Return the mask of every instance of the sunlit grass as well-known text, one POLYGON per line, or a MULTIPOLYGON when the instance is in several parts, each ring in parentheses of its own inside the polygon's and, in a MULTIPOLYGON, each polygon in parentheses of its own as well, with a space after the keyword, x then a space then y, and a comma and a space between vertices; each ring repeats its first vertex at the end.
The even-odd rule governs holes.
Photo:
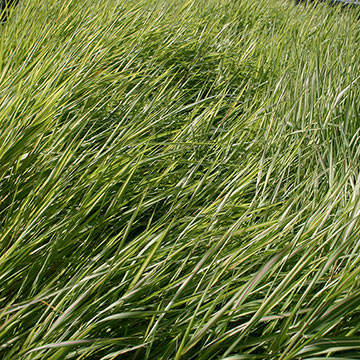
POLYGON ((315 7, 281 0, 96 1, 78 0, 33 2, 21 1, 0 29, 0 359, 12 359, 353 359, 360 353, 359 227, 360 203, 359 190, 360 99, 359 9, 348 11, 323 3, 315 7))

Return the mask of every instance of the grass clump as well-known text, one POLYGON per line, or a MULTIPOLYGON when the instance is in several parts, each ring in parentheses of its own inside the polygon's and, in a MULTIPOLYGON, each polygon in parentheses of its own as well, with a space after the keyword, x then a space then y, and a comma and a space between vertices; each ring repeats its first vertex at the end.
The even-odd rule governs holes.
POLYGON ((304 7, 282 0, 123 1, 22 1, 1 27, 0 58, 0 240, 0 353, 2 359, 317 359, 359 358, 359 213, 359 66, 358 49, 359 27, 357 9, 347 12, 325 4, 304 7))

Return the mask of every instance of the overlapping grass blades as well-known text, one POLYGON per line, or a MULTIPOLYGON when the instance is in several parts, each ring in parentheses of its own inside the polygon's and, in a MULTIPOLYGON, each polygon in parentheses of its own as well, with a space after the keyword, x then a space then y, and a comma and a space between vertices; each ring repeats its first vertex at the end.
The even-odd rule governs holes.
POLYGON ((22 1, 1 29, 0 58, 0 318, 0 358, 5 359, 318 359, 359 358, 359 200, 359 73, 358 40, 360 35, 357 9, 349 12, 324 4, 304 7, 282 0, 240 1, 227 0, 127 1, 22 1))

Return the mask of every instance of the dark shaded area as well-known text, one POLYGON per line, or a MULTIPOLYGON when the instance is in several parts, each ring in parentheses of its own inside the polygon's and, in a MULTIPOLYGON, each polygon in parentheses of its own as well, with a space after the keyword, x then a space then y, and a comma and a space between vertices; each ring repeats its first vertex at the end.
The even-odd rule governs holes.
POLYGON ((3 22, 7 20, 8 13, 11 8, 18 4, 18 0, 1 0, 0 7, 0 21, 3 22))
POLYGON ((356 3, 352 3, 351 1, 346 3, 339 0, 295 0, 296 5, 301 4, 313 4, 326 2, 330 5, 341 5, 343 9, 344 8, 347 8, 359 6, 360 4, 356 3))
POLYGON ((298 4, 315 4, 317 3, 328 2, 329 4, 333 4, 337 1, 335 0, 336 1, 330 0, 295 0, 295 3, 298 4))

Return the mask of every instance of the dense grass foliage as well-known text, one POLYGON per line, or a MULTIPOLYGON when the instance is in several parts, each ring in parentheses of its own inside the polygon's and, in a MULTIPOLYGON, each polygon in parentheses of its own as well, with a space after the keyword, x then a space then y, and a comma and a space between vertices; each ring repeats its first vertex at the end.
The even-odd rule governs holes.
POLYGON ((36 0, 20 2, 0 29, 0 359, 40 359, 348 359, 360 359, 360 175, 359 171, 360 139, 360 66, 359 47, 360 36, 359 9, 348 11, 323 3, 317 6, 296 5, 286 0, 146 0, 142 1, 36 0))

